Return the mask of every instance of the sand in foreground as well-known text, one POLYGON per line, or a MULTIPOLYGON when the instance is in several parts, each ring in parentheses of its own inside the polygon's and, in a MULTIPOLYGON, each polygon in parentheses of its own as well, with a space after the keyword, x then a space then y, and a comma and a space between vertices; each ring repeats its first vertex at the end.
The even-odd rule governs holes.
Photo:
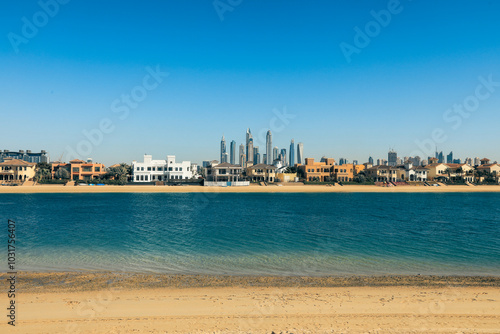
MULTIPOLYGON (((154 276, 146 279, 132 280, 122 277, 124 284, 110 284, 110 288, 93 285, 98 289, 80 290, 62 286, 59 292, 53 281, 61 281, 60 277, 40 278, 39 282, 52 282, 45 293, 43 286, 31 287, 20 292, 18 298, 18 323, 15 329, 9 328, 4 319, 0 325, 0 333, 272 333, 376 333, 498 333, 500 321, 500 292, 497 279, 491 284, 465 284, 461 286, 437 284, 431 280, 429 285, 424 285, 425 281, 392 280, 414 285, 404 286, 307 286, 302 283, 317 285, 320 281, 304 280, 296 286, 281 286, 284 282, 265 279, 248 281, 246 286, 240 286, 245 280, 215 280, 211 278, 191 278, 200 284, 195 287, 175 287, 176 279, 170 279, 164 287, 160 287, 162 278, 154 276), (130 288, 127 283, 138 282, 158 282, 149 288, 130 288)), ((6 294, 1 294, 0 305, 7 305, 6 294)), ((73 277, 67 276, 69 286, 73 286, 73 277)), ((110 277, 102 277, 103 282, 110 277)), ((89 288, 89 283, 81 286, 89 288)), ((79 279, 89 281, 84 277, 79 279)))
POLYGON ((385 187, 370 185, 351 185, 339 186, 313 185, 293 184, 261 186, 253 184, 249 186, 237 187, 214 187, 192 186, 165 186, 143 185, 136 185, 114 186, 110 185, 102 186, 74 186, 52 185, 20 186, 0 186, 0 193, 111 193, 324 193, 343 192, 347 193, 358 192, 394 193, 409 192, 428 192, 432 193, 451 192, 500 192, 500 185, 490 185, 472 186, 460 185, 433 187, 434 186, 407 186, 385 187))

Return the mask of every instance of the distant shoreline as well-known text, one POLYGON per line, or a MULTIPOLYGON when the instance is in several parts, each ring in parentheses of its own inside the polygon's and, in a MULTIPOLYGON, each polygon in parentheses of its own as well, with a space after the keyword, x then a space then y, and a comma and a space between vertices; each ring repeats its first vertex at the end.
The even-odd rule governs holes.
POLYGON ((239 187, 206 187, 193 185, 173 186, 133 185, 115 186, 117 185, 93 186, 74 186, 52 185, 20 186, 0 186, 0 194, 5 193, 116 193, 354 193, 358 192, 375 193, 427 193, 460 192, 500 192, 500 185, 489 185, 471 186, 461 185, 441 186, 437 187, 431 186, 406 186, 384 187, 372 185, 350 185, 338 186, 291 184, 287 184, 282 186, 272 185, 266 186, 254 185, 239 187))

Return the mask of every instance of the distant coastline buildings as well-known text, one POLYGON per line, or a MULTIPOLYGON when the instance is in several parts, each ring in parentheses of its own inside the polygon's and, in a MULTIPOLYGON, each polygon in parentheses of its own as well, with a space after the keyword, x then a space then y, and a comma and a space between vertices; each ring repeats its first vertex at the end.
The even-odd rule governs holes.
POLYGON ((41 152, 36 153, 29 150, 23 151, 25 150, 13 151, 5 150, 1 151, 0 149, 0 162, 4 162, 5 158, 16 159, 32 163, 49 163, 50 159, 48 154, 45 150, 41 150, 41 152))

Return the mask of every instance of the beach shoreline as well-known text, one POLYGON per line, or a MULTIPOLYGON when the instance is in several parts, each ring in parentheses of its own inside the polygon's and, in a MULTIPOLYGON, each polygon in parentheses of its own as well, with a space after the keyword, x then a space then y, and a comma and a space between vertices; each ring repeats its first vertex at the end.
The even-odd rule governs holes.
POLYGON ((115 185, 93 186, 75 186, 53 185, 17 186, 0 186, 0 193, 98 193, 357 193, 438 193, 461 192, 500 192, 500 186, 494 185, 487 185, 473 186, 461 185, 441 186, 437 187, 431 186, 406 186, 384 187, 372 185, 346 185, 342 186, 288 184, 283 186, 273 185, 265 186, 255 185, 236 187, 207 187, 194 185, 170 186, 138 185, 129 185, 119 186, 115 185))
MULTIPOLYGON (((45 273, 19 272, 19 289, 17 294, 18 318, 16 327, 8 326, 6 321, 0 323, 0 332, 25 333, 134 333, 138 332, 159 333, 318 333, 472 333, 495 333, 500 319, 500 277, 414 276, 365 277, 361 276, 320 278, 302 277, 248 277, 81 272, 45 273)), ((6 273, 1 273, 2 289, 6 288, 6 273)), ((0 303, 7 303, 7 294, 0 294, 0 303)))

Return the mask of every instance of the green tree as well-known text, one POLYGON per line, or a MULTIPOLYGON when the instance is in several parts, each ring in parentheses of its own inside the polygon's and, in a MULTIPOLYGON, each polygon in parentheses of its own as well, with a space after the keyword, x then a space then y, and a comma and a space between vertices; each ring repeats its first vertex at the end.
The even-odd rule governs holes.
POLYGON ((44 179, 49 179, 51 176, 51 170, 46 168, 38 168, 35 173, 35 180, 39 182, 40 181, 44 179))
POLYGON ((120 165, 112 167, 107 168, 106 174, 104 176, 105 179, 113 179, 119 181, 120 184, 125 184, 128 180, 129 175, 130 177, 131 171, 131 166, 126 164, 127 163, 121 163, 120 165))
POLYGON ((68 170, 64 168, 59 168, 55 173, 55 178, 60 179, 68 179, 70 178, 70 174, 68 170))

